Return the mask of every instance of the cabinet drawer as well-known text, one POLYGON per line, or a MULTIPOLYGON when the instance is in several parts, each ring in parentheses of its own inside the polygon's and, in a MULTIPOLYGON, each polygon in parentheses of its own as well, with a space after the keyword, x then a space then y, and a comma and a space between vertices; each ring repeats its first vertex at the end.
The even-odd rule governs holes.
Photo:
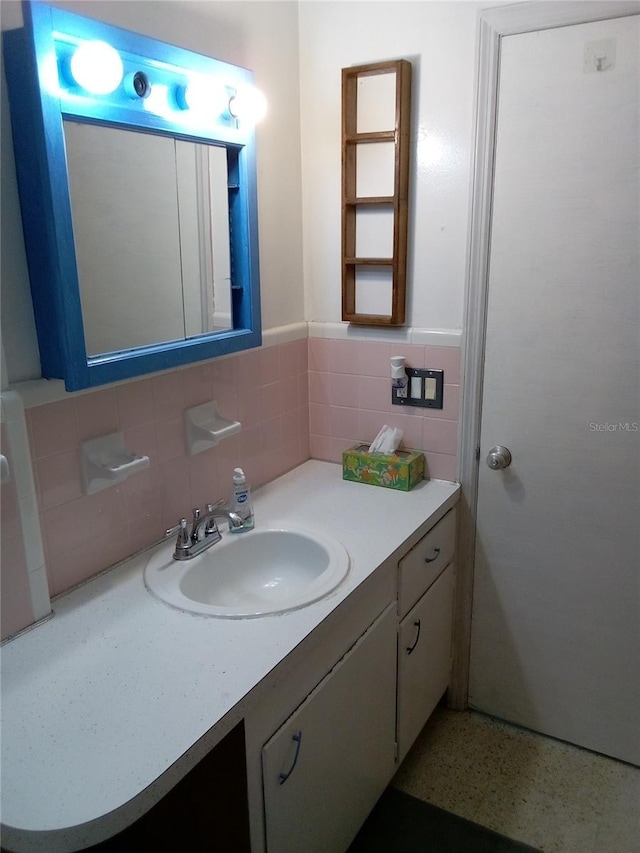
POLYGON ((456 536, 456 510, 452 508, 418 543, 399 563, 399 612, 401 619, 429 587, 454 557, 456 536))

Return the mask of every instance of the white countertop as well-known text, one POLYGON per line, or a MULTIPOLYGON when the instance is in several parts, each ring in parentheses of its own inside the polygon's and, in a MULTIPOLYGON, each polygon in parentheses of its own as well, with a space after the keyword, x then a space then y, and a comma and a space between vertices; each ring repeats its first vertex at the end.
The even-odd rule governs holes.
POLYGON ((408 493, 342 481, 340 465, 310 461, 253 494, 257 527, 288 524, 328 533, 343 542, 351 556, 351 570, 345 582, 330 596, 310 606, 284 614, 254 619, 219 619, 185 613, 156 600, 144 587, 143 570, 150 552, 145 552, 53 602, 55 617, 3 646, 2 652, 2 807, 3 843, 20 850, 69 850, 67 837, 95 843, 146 811, 184 772, 184 758, 172 783, 166 771, 199 741, 187 760, 194 763, 242 717, 243 704, 257 685, 389 556, 413 543, 457 501, 458 485, 442 481, 424 481, 408 493))

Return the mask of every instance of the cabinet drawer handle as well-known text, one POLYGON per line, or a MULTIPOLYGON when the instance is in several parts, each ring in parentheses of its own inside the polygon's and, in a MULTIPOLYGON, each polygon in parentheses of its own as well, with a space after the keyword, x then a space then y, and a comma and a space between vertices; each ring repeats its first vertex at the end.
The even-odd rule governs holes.
POLYGON ((281 772, 279 775, 279 783, 280 785, 284 784, 293 772, 297 763, 300 751, 301 744, 302 732, 300 731, 293 734, 292 739, 296 744, 296 749, 292 765, 286 773, 281 772))
POLYGON ((436 547, 432 550, 434 550, 434 556, 430 557, 424 557, 425 563, 430 563, 435 561, 438 559, 441 550, 440 547, 436 547))
POLYGON ((419 619, 414 622, 414 626, 418 628, 415 641, 412 646, 406 647, 407 654, 411 654, 416 647, 420 638, 421 624, 419 619))

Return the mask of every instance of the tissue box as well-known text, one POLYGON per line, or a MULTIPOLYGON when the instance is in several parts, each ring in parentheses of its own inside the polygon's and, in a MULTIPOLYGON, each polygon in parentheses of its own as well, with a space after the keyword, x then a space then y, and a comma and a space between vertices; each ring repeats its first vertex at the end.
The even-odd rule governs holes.
POLYGON ((425 457, 423 451, 403 451, 399 450, 390 455, 372 454, 368 452, 368 445, 360 444, 343 452, 343 479, 373 485, 405 491, 409 491, 424 477, 425 467, 425 457))

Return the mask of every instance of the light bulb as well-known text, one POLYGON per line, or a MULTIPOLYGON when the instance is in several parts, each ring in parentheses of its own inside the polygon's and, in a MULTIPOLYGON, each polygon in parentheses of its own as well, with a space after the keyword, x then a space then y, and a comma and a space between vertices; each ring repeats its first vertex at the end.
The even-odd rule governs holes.
POLYGON ((122 61, 117 51, 107 43, 102 41, 83 42, 76 50, 71 58, 70 69, 75 82, 88 92, 98 95, 111 93, 119 86, 123 75, 123 66, 122 61))
POLYGON ((195 112, 212 115, 217 117, 227 108, 229 96, 225 86, 219 81, 204 77, 198 77, 190 80, 188 84, 184 87, 181 105, 195 112))
POLYGON ((148 96, 143 100, 143 104, 145 111, 153 113, 167 119, 171 119, 173 115, 173 111, 170 104, 169 95, 169 87, 164 84, 155 84, 150 89, 148 96))
POLYGON ((240 87, 229 101, 229 112, 231 116, 237 119, 257 123, 263 119, 267 111, 267 100, 262 92, 253 86, 240 87))

